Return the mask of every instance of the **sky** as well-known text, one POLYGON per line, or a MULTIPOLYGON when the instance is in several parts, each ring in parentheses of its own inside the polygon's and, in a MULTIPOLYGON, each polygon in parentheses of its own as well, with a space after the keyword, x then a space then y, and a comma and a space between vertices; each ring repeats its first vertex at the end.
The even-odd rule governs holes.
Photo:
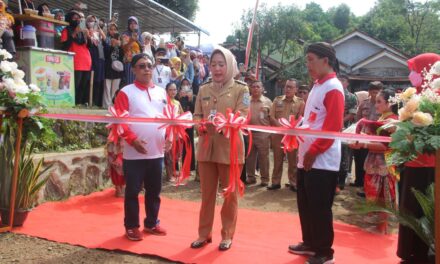
MULTIPOLYGON (((225 41, 227 36, 233 32, 234 25, 238 25, 243 11, 255 7, 256 0, 224 0, 220 1, 204 0, 199 0, 199 9, 196 15, 195 24, 209 32, 211 36, 207 36, 202 33, 201 39, 201 43, 219 44, 225 41)), ((260 4, 264 3, 270 7, 280 3, 283 5, 295 4, 303 9, 307 3, 314 2, 320 5, 324 11, 332 7, 337 6, 342 3, 347 4, 355 15, 360 16, 366 13, 374 6, 375 0, 316 0, 312 1, 308 0, 299 0, 295 1, 291 0, 259 0, 260 4)), ((198 40, 197 35, 193 34, 185 37, 187 44, 197 46, 198 40)))

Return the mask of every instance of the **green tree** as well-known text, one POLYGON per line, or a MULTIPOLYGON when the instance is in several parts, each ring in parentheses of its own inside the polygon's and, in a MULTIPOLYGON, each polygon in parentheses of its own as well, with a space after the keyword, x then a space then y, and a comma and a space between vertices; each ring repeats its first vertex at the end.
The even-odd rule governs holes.
POLYGON ((425 52, 439 52, 438 40, 440 36, 438 28, 440 24, 438 12, 440 11, 438 1, 427 1, 423 3, 412 0, 379 0, 376 4, 361 20, 359 28, 367 33, 388 43, 400 49, 410 55, 413 55, 425 52))
POLYGON ((178 0, 156 0, 156 2, 172 10, 182 16, 190 20, 194 20, 196 13, 197 12, 199 7, 198 4, 198 0, 186 0, 182 1, 178 0))
POLYGON ((332 14, 332 19, 333 25, 337 28, 342 32, 344 32, 348 29, 350 25, 351 15, 351 11, 347 4, 342 4, 335 8, 334 14, 332 14))

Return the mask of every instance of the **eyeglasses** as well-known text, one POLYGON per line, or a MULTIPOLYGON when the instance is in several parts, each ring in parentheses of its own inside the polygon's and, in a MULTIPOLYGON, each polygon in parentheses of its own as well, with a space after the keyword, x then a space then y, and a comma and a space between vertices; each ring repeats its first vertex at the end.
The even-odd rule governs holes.
POLYGON ((152 68, 153 70, 153 65, 149 63, 147 64, 143 63, 135 66, 140 69, 147 69, 147 68, 151 70, 152 68))

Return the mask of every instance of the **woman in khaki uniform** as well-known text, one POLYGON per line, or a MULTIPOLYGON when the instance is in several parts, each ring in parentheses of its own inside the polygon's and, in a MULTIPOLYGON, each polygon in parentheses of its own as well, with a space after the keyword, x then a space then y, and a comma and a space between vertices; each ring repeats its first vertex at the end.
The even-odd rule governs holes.
MULTIPOLYGON (((199 133, 199 139, 196 155, 200 177, 202 196, 198 232, 199 238, 191 244, 191 248, 200 248, 211 242, 215 206, 218 186, 220 181, 221 188, 227 188, 229 181, 230 155, 230 142, 222 133, 218 133, 213 125, 209 124, 204 127, 195 127, 199 133)), ((247 114, 250 100, 248 88, 245 84, 234 80, 233 77, 237 75, 238 71, 235 58, 229 50, 219 47, 213 51, 210 59, 209 66, 213 80, 201 86, 196 101, 194 119, 198 121, 202 120, 207 121, 218 112, 226 115, 226 111, 229 107, 234 113, 238 111, 245 117, 247 114)), ((221 210, 222 228, 221 232, 222 240, 219 246, 219 250, 228 250, 231 246, 236 224, 238 206, 237 191, 224 198, 224 202, 221 210)), ((242 147, 239 156, 240 172, 244 163, 244 147, 242 147)), ((242 146, 243 146, 243 139, 241 138, 242 146)))

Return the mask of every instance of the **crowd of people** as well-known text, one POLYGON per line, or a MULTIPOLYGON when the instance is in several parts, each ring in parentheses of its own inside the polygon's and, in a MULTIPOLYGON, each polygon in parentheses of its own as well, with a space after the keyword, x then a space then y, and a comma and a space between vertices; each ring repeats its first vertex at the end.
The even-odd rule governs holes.
POLYGON ((126 30, 120 32, 118 25, 113 19, 108 24, 92 15, 85 17, 85 29, 81 25, 85 15, 81 11, 72 10, 66 14, 66 21, 70 24, 61 31, 61 41, 64 50, 75 52, 74 62, 75 66, 75 88, 77 105, 87 105, 91 101, 94 106, 107 108, 112 105, 112 99, 118 90, 125 85, 133 83, 135 77, 131 68, 131 61, 136 54, 147 54, 152 58, 153 66, 153 82, 160 87, 165 88, 167 84, 171 82, 175 84, 177 88, 181 88, 183 81, 188 81, 192 91, 197 92, 200 84, 206 81, 209 75, 209 70, 206 63, 207 59, 202 52, 185 48, 184 41, 178 36, 174 42, 166 42, 161 38, 148 32, 140 32, 139 20, 133 16, 128 18, 126 30), (89 85, 91 72, 93 72, 93 85, 89 85), (89 94, 93 95, 93 100, 89 99, 89 94), (93 88, 93 94, 88 90, 93 88))
MULTIPOLYGON (((124 30, 120 30, 116 18, 108 22, 76 9, 65 12, 59 9, 50 10, 46 3, 35 7, 32 1, 22 0, 23 8, 37 9, 42 13, 52 12, 56 19, 67 21, 68 26, 57 26, 56 31, 62 49, 74 52, 75 101, 77 105, 88 105, 91 99, 93 105, 106 108, 113 105, 118 113, 126 111, 130 117, 155 118, 171 103, 177 114, 192 112, 196 121, 208 121, 218 113, 226 114, 228 109, 245 117, 249 115, 248 125, 280 127, 280 118, 301 120, 297 126, 319 131, 347 131, 356 126, 356 132, 375 135, 378 128, 398 118, 398 107, 389 100, 396 96, 396 90, 377 81, 370 82, 367 92, 350 93, 350 78, 339 74, 339 66, 335 51, 330 44, 322 42, 310 44, 305 53, 307 68, 313 84, 303 83, 293 77, 285 80, 283 94, 272 99, 266 98, 264 83, 258 80, 255 66, 245 70, 244 64, 237 64, 234 55, 228 50, 218 46, 209 57, 200 51, 187 49, 183 40, 179 37, 168 43, 148 32, 141 32, 137 17, 129 17, 124 30)), ((287 188, 296 193, 303 241, 288 247, 291 253, 311 256, 305 263, 334 263, 332 207, 334 196, 339 194, 347 184, 359 188, 358 195, 377 205, 395 208, 420 216, 422 211, 410 189, 415 188, 423 192, 433 180, 435 161, 433 156, 422 154, 415 160, 404 164, 399 183, 395 170, 387 165, 385 155, 389 149, 387 144, 377 143, 342 142, 337 139, 326 139, 303 136, 297 149, 286 149, 282 142, 283 135, 254 132, 251 140, 241 134, 237 160, 244 185, 259 185, 271 192, 281 189, 284 162, 287 161, 287 188), (353 162, 355 174, 351 174, 353 162)), ((134 241, 143 240, 140 229, 138 195, 144 188, 146 217, 143 224, 144 232, 156 235, 166 235, 167 231, 159 222, 160 197, 163 170, 167 181, 176 182, 179 177, 179 164, 189 153, 179 144, 176 155, 170 151, 173 145, 179 143, 166 137, 159 124, 123 124, 123 132, 119 140, 108 144, 109 172, 116 189, 116 195, 124 198, 124 223, 127 238, 134 241)), ((201 188, 202 196, 197 239, 190 244, 191 248, 198 249, 212 242, 215 203, 219 189, 227 188, 230 178, 230 140, 209 123, 185 129, 192 148, 190 170, 194 171, 201 188)), ((398 256, 406 263, 424 263, 428 261, 428 248, 408 227, 399 226, 398 256)), ((220 251, 231 249, 238 215, 238 192, 234 191, 224 198, 221 214, 222 223, 220 251)), ((0 46, 15 55, 13 24, 15 19, 6 11, 6 4, 0 0, 0 46)), ((414 86, 420 88, 422 71, 440 59, 437 54, 423 54, 409 60, 410 80, 414 86)), ((389 216, 385 213, 370 213, 364 221, 372 224, 370 231, 386 234, 389 216)), ((389 136, 395 131, 388 129, 382 132, 389 136)))
MULTIPOLYGON (((170 102, 179 113, 191 110, 196 121, 208 120, 217 113, 226 114, 228 108, 244 116, 251 115, 248 124, 262 126, 280 126, 279 119, 293 117, 301 119, 300 126, 322 131, 340 131, 355 126, 358 133, 375 135, 378 127, 397 119, 397 106, 389 100, 395 96, 397 91, 375 80, 369 84, 368 92, 350 93, 350 79, 344 75, 336 75, 339 71, 335 51, 328 43, 316 43, 307 46, 306 61, 311 79, 315 80, 312 87, 293 78, 287 79, 284 86, 284 94, 276 97, 273 101, 265 96, 264 84, 246 73, 246 82, 239 81, 243 76, 231 52, 221 47, 214 50, 207 62, 210 79, 201 85, 197 94, 186 75, 166 65, 166 50, 156 49, 153 57, 145 52, 133 55, 130 66, 134 77, 134 82, 124 87, 116 96, 115 107, 120 110, 127 110, 130 116, 152 117, 170 102), (163 81, 168 83, 162 88, 163 81)), ((238 162, 241 172, 241 180, 247 185, 259 184, 270 192, 280 189, 284 161, 288 162, 288 188, 297 195, 303 242, 288 246, 291 253, 311 256, 306 263, 334 263, 333 242, 334 238, 332 210, 333 198, 348 184, 359 188, 358 195, 377 205, 395 208, 420 214, 420 209, 408 189, 415 187, 422 191, 433 179, 433 157, 425 154, 419 157, 423 162, 411 162, 405 165, 399 187, 396 183, 398 178, 385 161, 385 153, 389 150, 386 143, 344 143, 339 140, 325 139, 303 136, 297 149, 286 151, 280 135, 254 132, 251 145, 247 137, 241 137, 243 149, 238 150, 238 162), (414 174, 421 172, 426 176, 422 183, 414 178, 414 174), (353 162, 356 172, 351 175, 353 162), (270 163, 270 149, 274 160, 270 163), (269 165, 273 164, 272 175, 269 165), (250 147, 249 155, 244 157, 250 147)), ((143 236, 139 228, 139 209, 137 197, 143 186, 146 192, 145 205, 147 217, 144 221, 144 232, 157 235, 166 235, 166 230, 159 224, 160 192, 162 185, 162 157, 165 157, 166 180, 175 182, 179 174, 179 161, 182 157, 173 157, 169 151, 172 143, 150 125, 129 125, 124 128, 122 155, 123 173, 127 182, 125 193, 125 217, 126 237, 131 240, 142 240, 143 236)), ((199 220, 198 237, 190 246, 195 249, 211 244, 215 202, 218 192, 229 185, 231 163, 229 156, 231 149, 230 140, 208 123, 186 130, 196 152, 191 167, 200 183, 202 198, 199 220), (194 146, 195 133, 199 142, 194 146)), ((237 190, 224 198, 221 214, 222 224, 220 250, 228 250, 232 245, 238 213, 237 190)), ((428 261, 428 247, 408 228, 400 226, 398 256, 405 261, 428 261)), ((372 225, 369 231, 383 234, 387 233, 389 215, 373 211, 364 220, 372 225)), ((410 70, 420 75, 419 64, 423 62, 423 68, 440 59, 438 55, 428 54, 430 60, 415 58, 409 61, 410 70)), ((171 65, 192 65, 173 58, 171 65)), ((395 131, 388 129, 382 132, 388 136, 395 131)))
MULTIPOLYGON (((192 89, 197 95, 198 87, 209 77, 209 69, 207 63, 208 57, 199 50, 191 50, 185 46, 184 40, 180 37, 176 37, 173 41, 166 42, 160 36, 145 32, 140 32, 140 27, 138 19, 132 15, 126 22, 119 21, 117 14, 109 21, 90 14, 86 15, 80 5, 76 5, 69 10, 64 10, 57 8, 50 9, 46 2, 38 5, 32 0, 21 0, 22 8, 21 12, 35 10, 41 16, 52 15, 54 19, 67 22, 68 26, 55 25, 54 48, 67 51, 74 52, 75 105, 86 105, 107 108, 113 104, 112 100, 118 90, 134 81, 134 76, 131 66, 132 57, 138 54, 147 54, 152 57, 154 66, 154 83, 163 88, 171 81, 180 89, 183 80, 187 80, 192 89), (120 29, 121 24, 125 24, 124 29, 120 29)), ((0 47, 15 55, 16 51, 15 46, 19 38, 21 27, 15 24, 13 13, 18 13, 20 10, 9 10, 3 0, 0 0, 0 47)))

